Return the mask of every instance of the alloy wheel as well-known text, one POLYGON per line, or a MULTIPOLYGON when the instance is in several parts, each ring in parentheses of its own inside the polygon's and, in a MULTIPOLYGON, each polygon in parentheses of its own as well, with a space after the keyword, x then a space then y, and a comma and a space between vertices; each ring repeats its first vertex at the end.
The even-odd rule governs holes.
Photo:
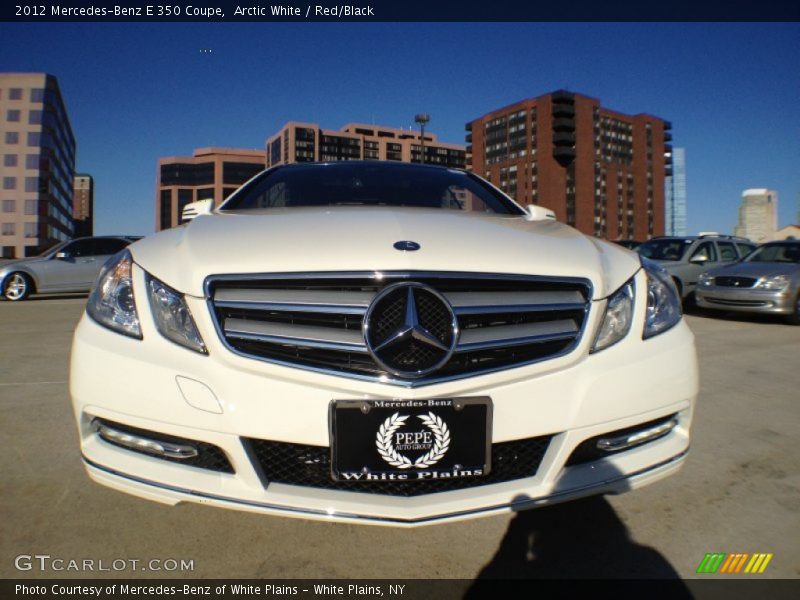
POLYGON ((20 300, 25 298, 28 292, 28 282, 25 276, 19 273, 15 273, 11 275, 6 283, 4 294, 7 299, 14 301, 20 300))

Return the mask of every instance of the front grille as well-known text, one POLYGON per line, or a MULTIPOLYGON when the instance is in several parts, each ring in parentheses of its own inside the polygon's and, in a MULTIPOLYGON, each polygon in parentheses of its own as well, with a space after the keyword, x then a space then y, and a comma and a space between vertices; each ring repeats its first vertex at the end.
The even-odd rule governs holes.
POLYGON ((505 482, 534 476, 553 436, 543 436, 507 442, 492 444, 492 465, 490 474, 480 478, 362 482, 358 481, 334 481, 331 477, 330 448, 253 439, 243 439, 244 444, 250 447, 252 455, 261 468, 267 482, 332 490, 399 496, 414 496, 451 491, 505 482))
POLYGON ((765 307, 769 305, 768 302, 761 300, 751 300, 729 299, 704 296, 704 300, 710 303, 724 306, 745 307, 765 307))
POLYGON ((223 450, 217 446, 212 444, 134 427, 103 419, 95 419, 95 423, 102 424, 119 431, 144 438, 176 444, 193 446, 197 451, 197 456, 188 458, 179 458, 157 455, 131 447, 118 444, 109 439, 100 438, 104 442, 135 452, 141 453, 151 457, 166 461, 213 471, 228 473, 234 473, 234 469, 223 450))
MULTIPOLYGON (((581 336, 591 300, 591 285, 586 279, 463 273, 391 272, 381 273, 340 273, 216 276, 207 278, 206 290, 211 312, 221 338, 230 349, 246 356, 295 367, 404 385, 415 386, 523 365, 563 355, 575 348, 581 336), (375 297, 387 287, 401 282, 425 285, 445 299, 454 313, 460 333, 450 358, 445 363, 446 353, 414 340, 383 351, 379 361, 374 360, 362 333, 365 316, 375 297)), ((371 312, 371 342, 376 348, 404 323, 408 302, 402 294, 389 294, 376 300, 371 312)), ((447 348, 453 346, 452 315, 436 296, 422 287, 415 292, 416 311, 426 329, 447 348)))
POLYGON ((747 277, 725 276, 717 276, 714 280, 715 285, 725 287, 752 288, 758 279, 747 277))

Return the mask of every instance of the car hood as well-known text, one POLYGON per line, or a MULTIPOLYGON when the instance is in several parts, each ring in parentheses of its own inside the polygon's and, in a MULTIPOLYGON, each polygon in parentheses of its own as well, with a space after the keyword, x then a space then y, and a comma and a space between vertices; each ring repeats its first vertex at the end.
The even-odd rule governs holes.
POLYGON ((594 287, 594 298, 604 298, 626 282, 640 267, 638 255, 616 245, 587 237, 569 227, 554 221, 528 221, 524 218, 440 210, 349 207, 324 207, 217 213, 198 217, 185 226, 171 229, 132 244, 129 248, 137 264, 172 287, 190 295, 203 296, 203 281, 208 275, 293 272, 418 270, 524 274, 589 278, 594 287), (392 246, 401 239, 417 242, 421 247, 417 252, 398 251, 392 246))
POLYGON ((780 275, 791 275, 800 271, 800 264, 794 263, 768 262, 740 262, 729 265, 713 269, 709 271, 709 275, 732 276, 757 277, 780 275))

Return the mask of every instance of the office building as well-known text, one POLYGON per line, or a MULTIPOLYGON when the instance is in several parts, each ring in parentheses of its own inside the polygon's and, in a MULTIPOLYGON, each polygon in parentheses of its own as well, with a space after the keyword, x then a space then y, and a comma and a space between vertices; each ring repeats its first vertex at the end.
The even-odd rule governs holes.
POLYGON ((739 217, 738 224, 735 228, 735 235, 747 238, 755 242, 760 243, 772 240, 777 229, 778 203, 778 194, 774 190, 760 189, 747 189, 742 194, 742 200, 739 210, 739 217))
POLYGON ((672 175, 666 177, 665 188, 665 230, 667 235, 682 236, 687 236, 687 205, 685 159, 685 150, 681 148, 674 148, 672 158, 673 164, 672 175))
POLYGON ((66 109, 57 80, 54 76, 43 73, 0 73, 0 257, 11 258, 35 255, 58 242, 73 237, 73 184, 76 144, 66 109))
POLYGON ((664 233, 664 178, 671 174, 671 123, 649 114, 628 115, 602 107, 598 99, 566 91, 557 91, 497 109, 467 123, 467 164, 475 173, 485 177, 522 204, 538 204, 554 210, 557 218, 588 234, 609 239, 646 239, 664 233))
POLYGON ((158 160, 156 204, 156 231, 170 228, 180 224, 182 211, 186 204, 199 200, 212 199, 214 206, 218 206, 223 200, 245 182, 265 168, 265 151, 244 149, 210 147, 195 150, 191 157, 166 157, 158 160))
POLYGON ((424 141, 418 131, 363 124, 348 124, 338 131, 321 129, 318 124, 295 122, 288 122, 279 132, 268 138, 266 144, 267 162, 270 167, 278 165, 300 162, 354 160, 387 160, 420 163, 424 147, 424 163, 459 168, 465 168, 466 153, 464 145, 439 142, 435 134, 425 132, 424 141))
POLYGON ((79 237, 92 236, 94 228, 93 225, 94 201, 94 181, 92 176, 87 174, 76 174, 74 178, 73 191, 73 210, 74 236, 79 237))

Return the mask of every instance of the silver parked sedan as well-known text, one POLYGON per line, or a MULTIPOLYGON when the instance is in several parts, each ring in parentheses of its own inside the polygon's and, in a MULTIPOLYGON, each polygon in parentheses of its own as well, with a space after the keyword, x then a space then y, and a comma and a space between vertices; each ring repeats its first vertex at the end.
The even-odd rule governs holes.
POLYGON ((101 268, 108 258, 123 249, 138 238, 118 236, 81 238, 61 243, 55 246, 38 256, 13 261, 0 265, 0 289, 4 298, 13 301, 19 301, 27 298, 33 293, 89 292, 101 268))
POLYGON ((790 323, 800 326, 800 240, 769 242, 761 246, 742 261, 701 274, 695 294, 699 306, 704 308, 740 312, 785 315, 790 323))

